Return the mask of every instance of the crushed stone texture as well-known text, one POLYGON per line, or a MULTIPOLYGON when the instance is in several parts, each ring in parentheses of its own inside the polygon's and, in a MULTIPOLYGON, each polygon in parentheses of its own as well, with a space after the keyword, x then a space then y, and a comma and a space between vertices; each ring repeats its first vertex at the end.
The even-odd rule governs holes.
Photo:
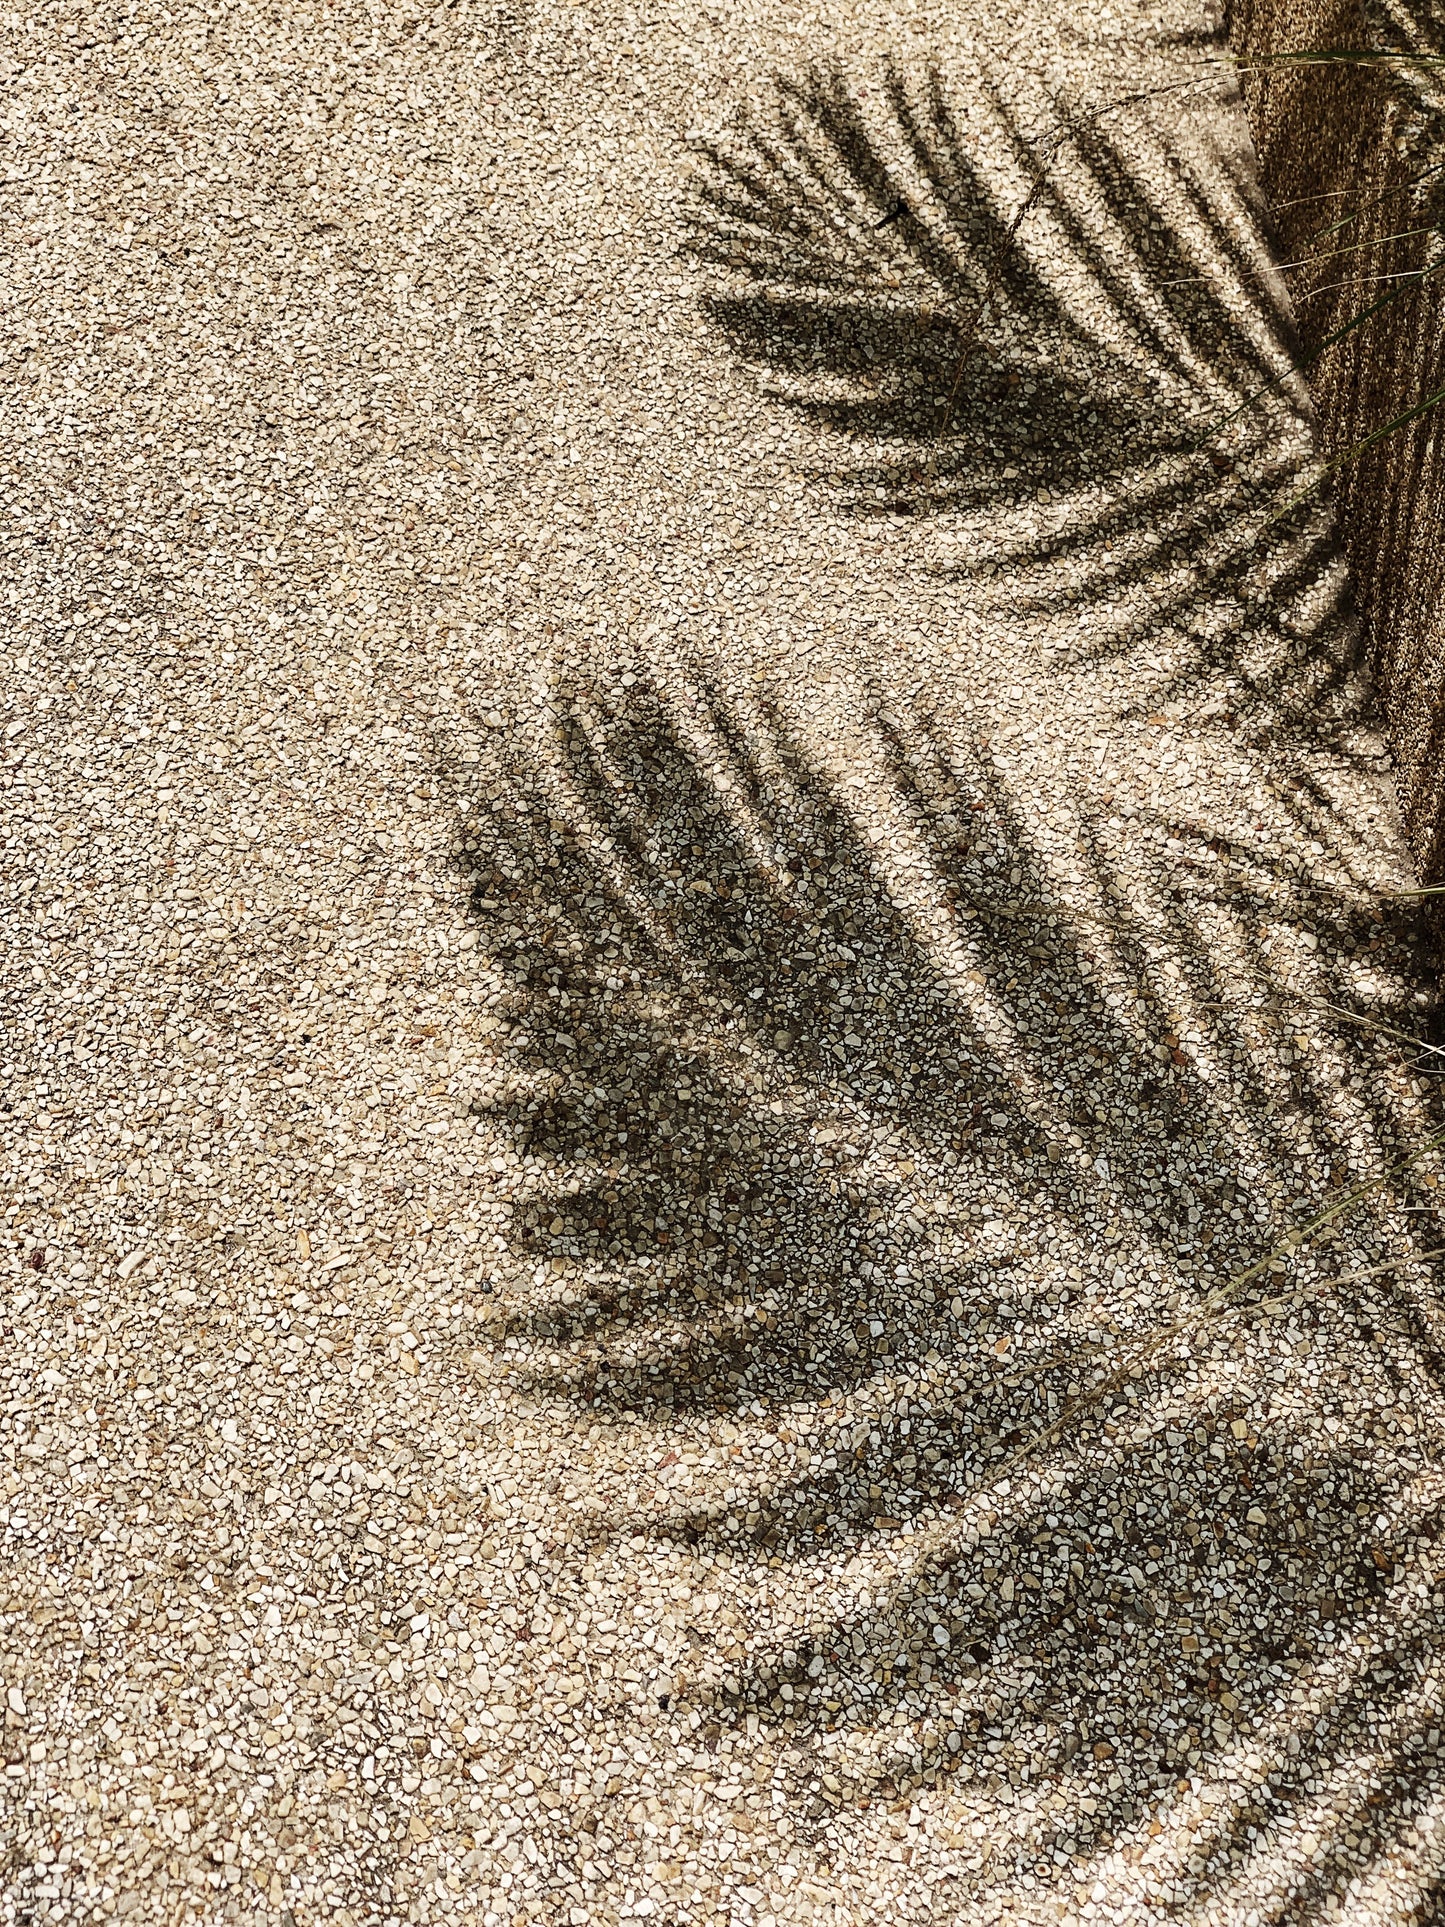
POLYGON ((1431 1149, 1430 985, 1381 742, 1356 665, 1347 584, 1311 479, 1311 433, 1235 90, 1205 9, 492 3, 54 4, 3 16, 4 1003, 0 1159, 9 1271, 0 1305, 4 1922, 726 1924, 1401 1921, 1432 1917, 1444 1864, 1438 1164, 1431 1149))

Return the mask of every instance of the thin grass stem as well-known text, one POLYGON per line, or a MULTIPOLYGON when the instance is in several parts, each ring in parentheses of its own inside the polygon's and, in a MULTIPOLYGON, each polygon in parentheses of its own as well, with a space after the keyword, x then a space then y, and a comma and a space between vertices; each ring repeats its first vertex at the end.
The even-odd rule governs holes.
POLYGON ((1416 270, 1357 277, 1305 290, 1294 296, 1297 303, 1312 299, 1317 296, 1347 288, 1362 287, 1368 285, 1416 278, 1416 270))
POLYGON ((1430 67, 1445 65, 1445 56, 1394 52, 1385 50, 1345 49, 1302 50, 1255 56, 1248 60, 1236 60, 1237 69, 1246 72, 1278 66, 1319 65, 1396 65, 1430 67))
POLYGON ((1405 1043, 1422 1052, 1445 1057, 1445 1047, 1429 1044, 1391 1026, 1326 1002, 1321 1007, 1360 1027, 1369 1029, 1394 1040, 1405 1043))
POLYGON ((1435 223, 1413 229, 1398 231, 1392 234, 1320 253, 1307 255, 1296 260, 1280 264, 1279 272, 1292 272, 1319 262, 1373 247, 1384 247, 1406 238, 1412 238, 1440 231, 1435 223))
POLYGON ((1445 1255, 1445 1247, 1438 1247, 1425 1252, 1415 1254, 1334 1278, 1316 1281, 1268 1299, 1251 1301, 1247 1304, 1230 1308, 1233 1315, 1244 1316, 1275 1309, 1282 1305, 1320 1294, 1338 1286, 1361 1282, 1399 1270, 1410 1264, 1425 1262, 1445 1255))
POLYGON ((1334 474, 1381 441, 1405 426, 1431 412, 1445 400, 1445 385, 1372 432, 1325 466, 1308 484, 1265 521, 1264 527, 1271 526, 1313 495, 1334 474))
MULTIPOLYGON (((1414 291, 1412 287, 1402 285, 1394 288, 1328 335, 1316 349, 1246 397, 1237 407, 1206 430, 1191 446, 1197 450, 1216 437, 1258 401, 1292 377, 1306 373, 1332 348, 1358 328, 1364 326, 1377 314, 1414 291)), ((1438 262, 1415 275, 1415 286, 1423 286, 1445 270, 1445 262, 1438 262)))
POLYGON ((1124 1383, 1174 1340, 1189 1335, 1233 1303, 1243 1289, 1281 1259, 1290 1259, 1308 1247, 1331 1223, 1445 1144, 1444 1129, 1431 1134, 1413 1154, 1352 1190, 1280 1240, 1261 1257, 1211 1293, 1190 1313, 1155 1332, 1097 1385, 1067 1405, 1056 1420, 1029 1439, 989 1474, 990 1483, 1009 1475, 1124 1383))
MULTIPOLYGON (((1374 241, 1355 243, 1343 248, 1331 250, 1323 254, 1303 257, 1297 260, 1278 264, 1278 273, 1294 272, 1322 261, 1377 246, 1384 247, 1402 239, 1440 232, 1435 225, 1425 227, 1401 231, 1374 241)), ((1208 275, 1196 275, 1168 280, 1156 284, 1163 289, 1206 282, 1214 278, 1208 275)), ((1403 272, 1417 273, 1418 269, 1403 272)), ((1334 285, 1341 286, 1350 284, 1340 283, 1334 285)), ((1391 277, 1369 277, 1374 278, 1395 278, 1391 277)))

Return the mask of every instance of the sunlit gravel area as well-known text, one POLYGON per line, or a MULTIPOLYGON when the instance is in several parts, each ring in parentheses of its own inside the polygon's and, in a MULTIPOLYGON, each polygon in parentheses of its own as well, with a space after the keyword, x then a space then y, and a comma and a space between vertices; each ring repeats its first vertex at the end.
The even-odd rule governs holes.
POLYGON ((0 1379, 0 1923, 871 1927, 876 1923, 1402 1923, 1435 1918, 1441 1874, 1442 1349, 1433 973, 1315 459, 1237 92, 1205 8, 482 5, 97 5, 2 16, 0 514, 5 540, 0 1379))

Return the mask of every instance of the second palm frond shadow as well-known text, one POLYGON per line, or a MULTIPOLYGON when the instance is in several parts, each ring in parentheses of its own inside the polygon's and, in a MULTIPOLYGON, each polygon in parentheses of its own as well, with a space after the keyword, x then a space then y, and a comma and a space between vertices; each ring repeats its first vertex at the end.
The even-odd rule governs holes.
MULTIPOLYGON (((1083 1798, 1106 1759, 1128 1769, 1090 1817, 1067 1821, 1074 1855, 1122 1835, 1188 1756, 1225 1757, 1253 1705, 1262 1720, 1285 1673, 1325 1663, 1341 1628, 1381 1614, 1403 1529, 1361 1538, 1357 1521, 1391 1505, 1389 1474, 1331 1449, 1299 1457, 1258 1412, 1252 1379, 1276 1345, 1246 1324, 1237 1334, 1254 1356, 1201 1377, 1186 1348, 1047 1451, 1047 1490, 947 1523, 1078 1389, 1088 1345, 1127 1346, 1096 1257, 1106 1224, 1117 1261, 1156 1275, 1160 1311, 1178 1285, 1169 1260, 1184 1245, 1225 1276, 1319 1203, 1358 1160, 1360 1122, 1386 1147, 1401 1127, 1383 1078, 1341 1116, 1337 1090, 1298 1070, 1222 1095, 1149 1023, 1123 1022, 1100 992, 1088 939, 1059 900, 984 745, 967 733, 879 718, 868 751, 915 837, 907 864, 882 856, 847 796, 767 700, 725 697, 697 676, 682 693, 559 675, 547 740, 511 766, 506 805, 469 821, 483 925, 514 986, 514 1094, 490 1112, 538 1173, 518 1210, 517 1240, 538 1269, 507 1325, 511 1361, 536 1396, 667 1428, 721 1413, 787 1430, 795 1413, 842 1396, 857 1414, 846 1457, 769 1483, 740 1505, 710 1495, 619 1517, 608 1530, 787 1564, 860 1555, 897 1524, 924 1535, 910 1579, 890 1582, 852 1624, 821 1608, 812 1635, 737 1662, 701 1649, 675 1688, 715 1731, 761 1719, 788 1750, 801 1797, 822 1818, 832 1730, 851 1736, 846 1799, 863 1800, 988 1762, 997 1787, 1015 1756, 985 1743, 1005 1717, 1083 1798), (1332 1558, 1331 1596, 1306 1608, 1282 1572, 1295 1557, 1292 1522, 1254 1523, 1252 1492, 1286 1480, 1332 1558), (1221 1643, 1160 1670, 1157 1642, 1136 1638, 1207 1583, 1221 1643), (1076 1572, 1084 1548, 1139 1543, 1137 1579, 1097 1589, 1076 1572), (1242 1542, 1282 1561, 1261 1615, 1230 1554, 1242 1542), (1121 1730, 1111 1707, 1141 1696, 1160 1710, 1148 1730, 1121 1730)), ((1307 1302, 1296 1328, 1352 1350, 1365 1374, 1403 1370, 1406 1395, 1434 1355, 1409 1288, 1387 1276, 1344 1304, 1307 1302)), ((1373 912, 1258 869, 1245 914, 1307 921, 1336 953, 1382 943, 1373 912)), ((1246 1004, 1254 987, 1219 979, 1198 907, 1185 888, 1164 909, 1200 996, 1246 1004)), ((1307 1760, 1280 1749, 1281 1769, 1317 1772, 1373 1686, 1343 1679, 1307 1760)), ((1218 1824, 1220 1867, 1247 1868, 1246 1829, 1286 1796, 1274 1785, 1218 1824)), ((996 1871, 1050 1870, 1063 1829, 1011 1845, 996 1871)), ((1144 999, 1157 987, 1159 926, 1133 954, 1144 999)), ((1341 1043, 1366 1068, 1382 1057, 1367 1035, 1345 1028, 1341 1043)), ((1423 1665, 1422 1635, 1402 1623, 1397 1664, 1423 1665)), ((1116 931, 1127 942, 1132 911, 1118 892, 1116 931)))
MULTIPOLYGON (((480 896, 527 875, 545 878, 546 901, 498 944, 523 1013, 509 1043, 520 1086, 504 1111, 519 1142, 570 1177, 522 1214, 538 1256, 615 1274, 599 1300, 561 1320, 600 1331, 620 1305, 631 1330, 666 1310, 680 1315, 687 1349, 628 1364, 613 1346, 592 1355, 587 1390, 641 1406, 777 1398, 860 1381, 878 1349, 850 1329, 813 1333, 818 1317, 852 1298, 888 1296, 887 1272, 931 1248, 921 1229, 900 1234, 909 1188, 888 1165, 911 1160, 942 1182, 971 1160, 999 1173, 1000 1207, 1078 1216, 1102 1201, 1143 1236, 1187 1234, 1188 1213, 1161 1207, 1158 1169, 1183 1139, 1210 1215, 1190 1238, 1220 1271, 1247 1260, 1269 1217, 1247 1209, 1256 1178, 1295 1163, 1311 1097, 1296 1071, 1221 1097, 1172 1042, 1153 952, 1167 930, 1205 1009, 1248 1000, 1256 985, 1222 978, 1200 936, 1200 909, 1216 905, 1218 888, 1187 850, 1146 945, 1130 934, 1138 919, 1094 850, 1112 944, 1137 970, 1143 1023, 1121 1024, 1100 990, 1090 943, 1056 895, 983 744, 880 718, 873 751, 930 871, 925 899, 901 898, 857 822, 766 701, 724 702, 701 685, 685 731, 662 699, 634 683, 620 698, 579 683, 557 687, 552 774, 514 777, 522 808, 478 821, 480 896), (780 1288, 788 1323, 769 1320, 765 1355, 736 1370, 754 1335, 700 1318, 705 1278, 780 1288)), ((1346 953, 1380 945, 1378 912, 1338 896, 1318 898, 1250 852, 1250 871, 1235 870, 1225 898, 1243 926, 1303 924, 1346 953)), ((1345 1169, 1328 1133, 1358 1123, 1332 1092, 1316 1118, 1320 1175, 1345 1169)), ((1303 1173, 1286 1181, 1302 1209, 1314 1192, 1303 1173)), ((1373 1120, 1381 1143, 1399 1129, 1387 1108, 1373 1120)), ((1344 981, 1329 987, 1343 1013, 1355 995, 1344 981)), ((882 1353, 896 1357, 905 1335, 891 1326, 882 1353)), ((1361 1033, 1341 1028, 1348 1049, 1369 1048, 1361 1033)), ((940 1300, 959 1295, 953 1269, 940 1300)))

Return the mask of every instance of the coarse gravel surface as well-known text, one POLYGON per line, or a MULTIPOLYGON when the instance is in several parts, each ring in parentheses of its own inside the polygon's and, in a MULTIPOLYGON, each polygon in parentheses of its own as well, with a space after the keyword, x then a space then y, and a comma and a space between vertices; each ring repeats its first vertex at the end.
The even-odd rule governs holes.
POLYGON ((3 16, 5 795, 0 1393, 3 1922, 567 1925, 1402 1921, 1435 1918, 1445 1851, 1441 1694, 1442 1321, 1429 962, 1327 514, 1303 489, 1315 457, 1236 93, 1203 9, 709 6, 92 3, 3 16))

